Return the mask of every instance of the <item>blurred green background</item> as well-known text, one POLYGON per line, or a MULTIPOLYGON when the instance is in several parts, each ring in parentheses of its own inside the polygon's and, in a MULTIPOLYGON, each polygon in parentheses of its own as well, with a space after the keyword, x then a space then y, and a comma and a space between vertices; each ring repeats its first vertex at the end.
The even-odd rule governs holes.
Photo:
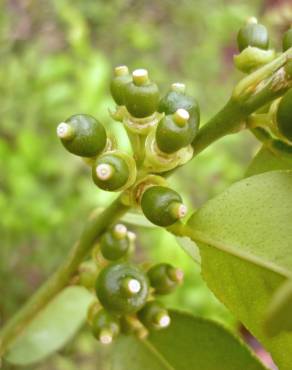
MULTIPOLYGON (((113 67, 120 64, 127 64, 131 70, 140 66, 149 69, 151 77, 161 86, 161 91, 166 92, 170 84, 178 81, 186 83, 188 92, 196 97, 200 103, 203 123, 223 105, 230 93, 233 85, 242 76, 233 69, 232 57, 236 50, 236 32, 247 16, 256 15, 269 26, 273 45, 277 48, 279 36, 292 22, 292 7, 287 1, 183 0, 103 0, 7 0, 0 2, 0 210, 1 217, 0 228, 1 241, 0 252, 0 324, 8 319, 65 257, 72 244, 79 236, 84 220, 94 207, 106 205, 113 196, 97 189, 92 183, 89 169, 80 159, 65 152, 55 135, 56 125, 70 115, 83 112, 97 117, 118 136, 122 146, 127 149, 128 142, 121 128, 109 118, 108 109, 114 106, 108 87, 113 67)), ((247 132, 220 141, 182 169, 170 179, 171 185, 182 194, 189 207, 194 209, 244 175, 245 168, 259 145, 247 132)), ((199 267, 182 252, 173 237, 158 229, 150 230, 136 229, 138 236, 138 256, 140 260, 172 262, 184 269, 186 277, 185 285, 167 299, 170 307, 179 307, 201 316, 214 318, 234 327, 234 320, 210 293, 200 277, 199 267)), ((32 368, 39 370, 107 369, 106 354, 91 337, 88 331, 84 331, 60 353, 32 368)))

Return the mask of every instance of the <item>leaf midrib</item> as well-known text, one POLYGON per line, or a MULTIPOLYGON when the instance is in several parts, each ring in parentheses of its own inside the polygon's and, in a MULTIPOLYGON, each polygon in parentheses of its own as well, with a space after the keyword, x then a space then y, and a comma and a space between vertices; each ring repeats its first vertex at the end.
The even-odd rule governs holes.
MULTIPOLYGON (((164 356, 157 350, 153 344, 152 344, 147 340, 143 339, 142 341, 141 339, 141 343, 146 346, 148 350, 150 350, 153 354, 155 356, 160 360, 165 367, 166 370, 176 370, 175 368, 171 366, 164 356)), ((161 370, 163 370, 162 368, 161 370)))
POLYGON ((209 245, 227 253, 251 263, 258 266, 263 267, 276 273, 286 278, 292 278, 292 272, 289 270, 272 262, 264 260, 257 256, 239 248, 233 245, 230 245, 221 241, 215 239, 207 235, 203 232, 199 230, 193 230, 189 225, 185 225, 184 231, 186 232, 186 236, 190 237, 194 241, 198 243, 203 243, 209 245))

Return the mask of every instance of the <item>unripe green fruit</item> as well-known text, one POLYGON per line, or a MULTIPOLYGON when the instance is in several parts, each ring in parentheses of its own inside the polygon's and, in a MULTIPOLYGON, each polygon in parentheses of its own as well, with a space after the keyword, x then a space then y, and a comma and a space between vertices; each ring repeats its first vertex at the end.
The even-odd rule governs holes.
POLYGON ((159 90, 156 84, 150 81, 148 77, 148 73, 145 69, 140 69, 133 72, 133 81, 129 83, 125 86, 125 104, 129 113, 134 117, 138 118, 142 118, 150 116, 156 111, 158 105, 159 99, 159 90))
POLYGON ((188 145, 192 142, 193 136, 189 134, 192 131, 189 123, 189 114, 186 110, 182 109, 178 109, 173 115, 166 116, 162 118, 158 124, 155 135, 158 148, 163 152, 168 154, 173 153, 184 147, 188 145))
POLYGON ((118 335, 120 331, 120 329, 119 320, 104 309, 102 309, 93 317, 92 322, 92 331, 94 336, 103 344, 110 344, 118 335))
POLYGON ((127 263, 115 263, 108 266, 101 271, 96 282, 96 290, 97 296, 101 304, 109 311, 119 315, 129 314, 136 312, 143 307, 147 299, 149 290, 149 282, 147 277, 144 272, 134 265, 127 263))
POLYGON ((170 91, 160 100, 158 108, 158 112, 162 113, 163 112, 168 115, 174 114, 178 109, 184 109, 188 112, 190 116, 189 121, 189 134, 190 138, 189 140, 191 143, 194 139, 199 129, 200 115, 199 107, 196 99, 191 96, 185 94, 185 84, 176 83, 172 85, 172 86, 170 91))
POLYGON ((84 157, 92 157, 97 155, 101 153, 104 149, 106 145, 107 139, 106 132, 102 124, 93 117, 89 115, 83 114, 78 114, 72 116, 65 121, 59 124, 57 128, 57 134, 65 148, 70 152, 76 155, 84 157))
POLYGON ((285 94, 281 100, 279 104, 276 116, 277 126, 280 133, 286 138, 290 141, 292 141, 292 89, 289 89, 285 94))
POLYGON ((248 47, 249 46, 254 47, 258 47, 256 48, 267 50, 269 46, 269 35, 267 30, 265 26, 264 25, 253 22, 249 23, 248 23, 240 29, 238 33, 237 38, 238 49, 241 51, 248 47))
POLYGON ((158 330, 163 329, 169 326, 171 321, 167 310, 161 302, 155 301, 154 300, 146 303, 146 305, 139 311, 137 315, 139 319, 144 325, 144 326, 150 330, 158 330))
POLYGON ((116 224, 112 229, 105 233, 103 235, 100 242, 100 249, 103 256, 106 260, 114 261, 124 257, 128 254, 130 246, 130 240, 128 236, 127 229, 124 225, 120 224, 116 224))
POLYGON ((110 88, 111 94, 117 105, 124 105, 125 103, 125 87, 132 79, 127 66, 120 66, 115 68, 115 75, 113 79, 111 81, 110 88))
POLYGON ((187 210, 185 206, 183 205, 181 196, 176 192, 168 187, 158 186, 151 186, 150 188, 146 189, 142 196, 141 203, 141 207, 144 214, 148 220, 155 224, 159 226, 169 226, 174 223, 179 219, 185 216, 187 210))
POLYGON ((292 28, 289 29, 289 30, 284 33, 282 41, 282 45, 283 51, 285 51, 292 47, 292 28))
POLYGON ((104 154, 97 158, 95 163, 92 168, 92 176, 93 180, 98 187, 104 190, 109 191, 119 191, 124 189, 132 185, 135 180, 136 176, 136 165, 134 159, 127 154, 119 151, 112 151, 104 154))
POLYGON ((160 263, 150 268, 147 274, 151 285, 155 290, 155 294, 169 294, 182 282, 183 278, 183 273, 181 270, 174 267, 169 264, 165 263, 160 263))

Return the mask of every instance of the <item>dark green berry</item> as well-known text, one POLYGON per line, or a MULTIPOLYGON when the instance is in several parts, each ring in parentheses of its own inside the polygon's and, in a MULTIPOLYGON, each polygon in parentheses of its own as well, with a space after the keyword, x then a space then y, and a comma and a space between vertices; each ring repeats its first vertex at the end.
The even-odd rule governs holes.
POLYGON ((104 258, 108 260, 113 261, 120 259, 124 257, 128 254, 130 248, 131 242, 128 236, 127 228, 121 224, 117 224, 110 230, 105 233, 102 237, 100 243, 100 249, 102 254, 104 258))
POLYGON ((192 142, 193 136, 194 135, 190 135, 191 129, 189 122, 190 117, 188 112, 184 109, 178 109, 173 115, 169 115, 162 118, 158 124, 156 131, 156 142, 158 147, 162 152, 169 153, 173 153, 184 147, 188 145, 192 142))
POLYGON ((183 278, 183 273, 181 270, 174 267, 169 264, 165 263, 160 263, 150 268, 147 274, 151 285, 155 290, 155 294, 166 294, 170 293, 182 282, 183 278))
POLYGON ((112 151, 104 154, 97 158, 95 163, 92 168, 92 176, 93 180, 98 187, 104 190, 109 191, 119 191, 131 185, 135 179, 136 171, 136 167, 135 162, 132 157, 131 157, 125 153, 118 151, 112 151))
POLYGON ((162 303, 155 300, 146 303, 144 307, 139 311, 137 315, 139 319, 144 325, 147 329, 152 330, 158 330, 163 329, 169 326, 170 324, 170 317, 167 310, 162 303))
POLYGON ((114 316, 102 308, 101 310, 96 313, 92 320, 92 331, 94 336, 103 344, 110 344, 118 335, 120 331, 120 329, 119 320, 114 316))
POLYGON ((133 81, 129 83, 125 86, 125 104, 129 113, 134 117, 138 118, 142 118, 150 116, 155 112, 158 106, 159 98, 159 90, 156 84, 150 81, 149 79, 147 70, 143 69, 139 69, 134 71, 132 75, 133 81))
POLYGON ((281 100, 279 104, 276 116, 277 126, 279 130, 279 131, 283 136, 284 137, 290 141, 292 141, 292 89, 289 89, 285 94, 281 100))
POLYGON ((92 157, 97 155, 101 153, 104 149, 106 145, 107 139, 106 131, 101 123, 93 117, 89 115, 83 114, 78 114, 72 116, 65 121, 59 124, 57 128, 57 134, 65 148, 70 152, 76 155, 84 157, 92 157))
POLYGON ((192 142, 197 134, 199 128, 200 118, 200 113, 198 104, 195 98, 186 94, 185 91, 185 85, 181 83, 175 83, 171 85, 171 90, 160 100, 158 108, 158 112, 168 115, 174 114, 178 109, 185 109, 189 114, 189 134, 190 138, 189 141, 192 142))
POLYGON ((115 75, 111 82, 110 87, 111 94, 117 105, 124 105, 125 101, 125 87, 132 79, 127 66, 119 66, 115 68, 115 75))
POLYGON ((174 223, 179 219, 185 216, 187 210, 185 205, 183 205, 181 196, 176 192, 168 187, 158 186, 151 186, 150 188, 146 189, 142 196, 141 203, 141 207, 144 214, 148 220, 157 225, 166 227, 174 223))
POLYGON ((292 47, 292 28, 289 29, 289 30, 284 33, 282 41, 282 45, 283 51, 285 51, 292 47))
POLYGON ((102 270, 99 275, 96 284, 96 290, 97 296, 101 304, 109 311, 119 315, 129 314, 136 312, 143 307, 147 299, 149 290, 149 282, 145 273, 136 266, 128 263, 113 263, 102 270))
POLYGON ((253 47, 258 47, 256 48, 267 50, 269 46, 269 35, 267 30, 265 26, 261 24, 258 24, 256 18, 252 18, 249 22, 239 30, 237 37, 237 41, 239 52, 250 46, 253 47))

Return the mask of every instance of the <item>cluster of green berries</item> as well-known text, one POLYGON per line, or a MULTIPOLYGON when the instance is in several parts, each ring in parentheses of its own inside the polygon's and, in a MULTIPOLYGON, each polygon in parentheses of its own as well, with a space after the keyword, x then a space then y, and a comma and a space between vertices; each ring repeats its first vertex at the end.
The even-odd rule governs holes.
POLYGON ((149 79, 147 69, 135 69, 131 75, 126 66, 115 67, 115 72, 110 84, 110 90, 116 105, 116 111, 110 115, 116 120, 122 122, 131 140, 134 136, 140 143, 140 157, 137 161, 134 145, 132 156, 118 148, 118 140, 113 140, 107 132, 103 124, 93 117, 86 114, 75 114, 57 126, 57 134, 65 148, 73 154, 83 157, 92 167, 92 179, 99 188, 106 191, 126 191, 133 194, 134 206, 140 207, 147 218, 156 225, 167 227, 186 215, 187 210, 179 194, 167 186, 163 173, 176 168, 191 159, 193 151, 191 144, 195 138, 199 127, 200 114, 198 105, 195 99, 186 93, 184 83, 174 83, 169 91, 162 98, 156 84, 149 79), (146 181, 156 175, 156 181, 146 181))
MULTIPOLYGON (((269 43, 270 45, 268 30, 264 25, 258 23, 256 19, 253 17, 248 19, 247 23, 239 30, 237 37, 238 50, 242 53, 235 57, 235 63, 238 68, 245 72, 250 72, 260 67, 276 57, 276 53, 269 48, 269 43)), ((274 135, 289 144, 292 144, 292 89, 289 89, 281 98, 276 100, 275 103, 270 106, 269 117, 270 120, 269 127, 274 135)), ((292 47, 292 27, 284 33, 282 40, 282 51, 284 52, 292 47)), ((285 68, 285 74, 292 75, 292 60, 288 61, 285 68)))
POLYGON ((87 288, 95 292, 98 300, 89 308, 88 319, 94 335, 101 343, 110 344, 120 333, 137 335, 141 338, 145 337, 150 330, 159 330, 167 327, 170 323, 170 317, 163 303, 157 300, 157 296, 171 293, 183 281, 183 271, 165 263, 157 264, 149 268, 142 267, 134 264, 130 260, 135 247, 135 234, 131 232, 122 224, 116 224, 103 234, 98 245, 93 252, 93 259, 82 264, 79 269, 79 282, 87 288), (91 280, 89 284, 89 276, 91 276, 91 280))

